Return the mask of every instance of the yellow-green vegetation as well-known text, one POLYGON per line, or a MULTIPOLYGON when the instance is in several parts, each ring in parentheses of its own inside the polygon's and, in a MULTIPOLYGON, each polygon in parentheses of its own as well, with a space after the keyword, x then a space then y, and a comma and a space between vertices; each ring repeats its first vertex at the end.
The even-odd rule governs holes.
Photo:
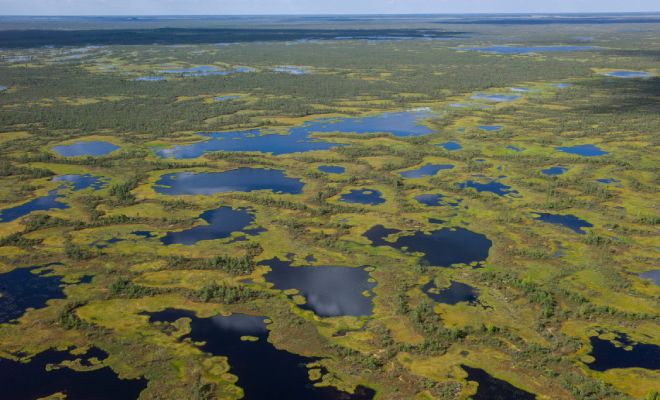
MULTIPOLYGON (((377 399, 469 399, 480 390, 462 366, 481 369, 492 377, 543 399, 655 399, 660 391, 659 364, 596 370, 592 337, 620 344, 625 334, 631 354, 635 344, 660 346, 660 287, 638 274, 658 269, 659 110, 658 24, 646 24, 647 34, 594 25, 547 29, 541 34, 528 27, 472 27, 491 37, 516 37, 531 46, 566 42, 590 32, 592 51, 504 55, 455 49, 488 44, 467 36, 450 41, 402 41, 260 42, 221 46, 207 44, 108 46, 88 50, 85 57, 62 60, 63 53, 48 49, 13 49, 7 54, 31 56, 24 68, 0 59, 0 84, 12 86, 0 96, 0 318, 4 318, 2 276, 29 266, 48 266, 47 276, 61 277, 62 295, 0 322, 0 359, 34 356, 48 349, 102 349, 109 357, 73 369, 109 367, 122 379, 147 378, 140 399, 237 399, 244 395, 240 378, 226 355, 206 352, 191 339, 192 318, 150 323, 151 314, 173 309, 186 310, 199 319, 240 314, 267 318, 267 342, 277 349, 310 358, 306 370, 311 383, 353 393, 363 386, 374 389, 377 399), (264 152, 210 152, 191 158, 160 158, 157 151, 207 141, 200 133, 258 129, 281 135, 314 121, 376 116, 429 108, 428 116, 416 122, 429 129, 428 135, 389 135, 387 126, 373 132, 312 132, 309 139, 341 145, 327 150, 275 155, 264 152), (330 266, 365 267, 374 289, 359 292, 373 304, 368 316, 343 313, 321 318, 303 288, 276 289, 266 278, 276 257, 298 267, 330 266), (276 169, 304 184, 301 194, 265 190, 167 195, 157 183, 165 174, 226 172, 241 168, 276 169), (461 227, 486 237, 491 244, 484 260, 430 266, 423 251, 397 245, 399 239, 461 227), (201 216, 220 207, 248 211, 251 222, 216 239, 165 245, 166 237, 212 225, 201 216), (108 142, 121 148, 106 155, 62 157, 52 147, 92 141, 108 142), (436 296, 458 281, 477 292, 478 302, 435 302, 422 288, 434 281, 436 296), (165 82, 135 80, 195 66, 212 66, 221 72, 249 66, 249 72, 202 76, 167 74, 165 82), (342 196, 356 189, 379 191, 384 202, 375 205, 342 202, 342 196), (57 192, 59 207, 36 208, 9 220, 8 211, 31 204, 57 192), (574 217, 588 224, 578 229, 538 220, 540 213, 574 217), (555 148, 592 144, 608 154, 584 157, 555 148), (413 179, 401 176, 428 164, 450 164, 454 167, 413 179), (617 70, 648 71, 657 77, 619 80, 602 74, 617 70), (363 234, 378 224, 393 231, 377 246, 363 234), (61 176, 100 177, 98 185, 79 188, 61 176), (467 182, 504 185, 503 195, 464 186, 467 182), (309 73, 297 75, 273 72, 278 65, 306 66, 309 73), (415 199, 424 194, 442 195, 439 205, 428 207, 415 199), (475 99, 477 94, 521 96, 511 101, 475 99), (338 174, 320 172, 320 165, 345 168, 338 174), (547 176, 542 169, 564 167, 564 174, 547 176), (461 145, 456 151, 438 146, 451 141, 461 145)), ((238 335, 245 346, 265 340, 253 333, 238 335)), ((434 244, 449 254, 470 243, 434 244)))

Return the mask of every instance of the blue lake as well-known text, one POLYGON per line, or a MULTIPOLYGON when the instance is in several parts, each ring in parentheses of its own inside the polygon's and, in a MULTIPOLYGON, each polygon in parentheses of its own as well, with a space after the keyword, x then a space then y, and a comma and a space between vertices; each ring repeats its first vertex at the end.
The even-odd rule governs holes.
POLYGON ((448 151, 454 151, 462 149, 462 146, 458 143, 454 141, 448 141, 448 142, 441 144, 436 145, 439 147, 441 147, 448 151))
POLYGON ((444 228, 426 233, 419 231, 406 232, 392 240, 387 240, 390 235, 403 233, 399 230, 386 228, 382 225, 376 225, 362 235, 370 240, 373 246, 386 246, 410 253, 423 253, 419 260, 424 264, 441 267, 449 267, 456 264, 467 264, 483 262, 487 259, 492 242, 484 235, 473 232, 463 228, 444 228))
POLYGON ((415 200, 421 204, 430 207, 435 207, 443 205, 443 199, 445 196, 441 194, 423 194, 415 197, 415 200))
POLYGON ((102 141, 82 141, 69 145, 64 145, 54 146, 53 149, 57 154, 64 157, 87 156, 100 156, 109 154, 119 149, 119 147, 111 143, 102 141))
POLYGON ((571 52, 592 50, 593 46, 490 46, 486 47, 463 47, 457 48, 458 50, 469 51, 474 51, 490 53, 502 55, 525 55, 534 53, 557 52, 571 52))
POLYGON ((660 285, 660 270, 651 270, 640 274, 639 277, 642 279, 652 280, 655 285, 660 285))
POLYGON ((479 125, 478 128, 484 131, 492 132, 494 131, 498 131, 502 129, 502 126, 496 125, 488 126, 490 125, 479 125))
POLYGON ((538 213, 539 216, 534 219, 547 223, 555 224, 563 226, 571 230, 576 233, 581 234, 586 234, 581 228, 588 228, 594 226, 588 222, 577 217, 573 215, 564 215, 545 213, 538 213))
POLYGON ((514 92, 518 92, 525 93, 532 91, 528 88, 520 87, 512 87, 510 90, 514 92))
POLYGON ((0 85, 0 92, 4 91, 8 88, 5 86, 0 85))
POLYGON ((495 102, 509 102, 517 100, 523 96, 517 95, 492 94, 479 93, 479 94, 474 95, 470 98, 477 100, 483 100, 495 102))
POLYGON ((400 172, 400 176, 407 178, 420 178, 428 176, 432 176, 436 175, 439 171, 444 170, 449 170, 454 168, 454 165, 448 164, 436 164, 428 163, 414 170, 400 172))
POLYGON ((611 369, 626 368, 642 368, 652 370, 656 370, 660 369, 660 346, 652 344, 639 343, 635 343, 629 339, 626 335, 619 334, 616 340, 620 345, 618 346, 607 340, 594 336, 590 338, 590 343, 592 347, 591 355, 595 358, 594 362, 587 364, 589 368, 596 371, 606 371, 611 369), (631 347, 626 349, 629 345, 631 347))
POLYGON ((240 97, 241 96, 233 95, 226 95, 228 96, 224 96, 214 97, 214 101, 219 102, 227 101, 230 100, 239 99, 240 97))
POLYGON ((604 178, 600 179, 595 180, 600 183, 608 185, 611 184, 620 183, 620 180, 619 180, 612 178, 604 178))
POLYGON ((74 174, 70 175, 61 175, 53 178, 52 181, 55 182, 62 182, 71 187, 72 191, 77 191, 85 189, 90 188, 95 191, 99 190, 104 187, 107 183, 107 179, 95 176, 89 174, 81 175, 77 175, 74 174))
POLYGON ((511 150, 517 153, 520 152, 524 151, 524 149, 522 148, 517 147, 512 145, 508 145, 507 147, 506 145, 506 149, 511 150))
POLYGON ((61 277, 57 276, 47 276, 50 270, 39 267, 30 267, 28 268, 18 268, 6 273, 0 274, 0 323, 6 323, 22 316, 28 308, 40 309, 45 307, 49 299, 62 299, 66 298, 62 286, 61 277))
POLYGON ((362 189, 353 189, 348 193, 342 194, 339 200, 340 201, 348 203, 353 203, 371 205, 376 205, 384 203, 386 201, 382 198, 382 194, 380 191, 369 189, 364 188, 362 189))
POLYGON ((556 86, 554 87, 560 88, 558 89, 563 89, 568 88, 573 86, 573 84, 569 83, 559 83, 554 85, 556 86))
POLYGON ((516 195, 519 193, 517 191, 512 189, 511 187, 500 182, 496 180, 492 180, 484 183, 471 180, 460 183, 456 183, 456 187, 461 189, 470 188, 475 189, 478 193, 485 192, 489 192, 497 195, 501 197, 508 195, 516 195))
POLYGON ((155 82, 166 81, 166 79, 165 77, 157 76, 143 76, 145 77, 141 77, 134 79, 135 81, 146 82, 155 82))
POLYGON ((291 74, 292 75, 302 75, 309 74, 310 72, 307 68, 303 67, 295 66, 284 65, 286 66, 279 66, 272 69, 274 72, 291 74))
POLYGON ((353 316, 366 316, 371 315, 373 304, 371 298, 363 294, 368 293, 373 297, 373 289, 377 284, 370 280, 370 274, 363 268, 359 268, 340 266, 307 266, 293 267, 291 261, 282 261, 276 258, 260 263, 272 269, 264 277, 267 281, 273 283, 275 288, 280 290, 297 289, 299 294, 306 299, 306 303, 298 306, 303 309, 311 310, 320 317, 331 317, 348 315, 353 316))
POLYGON ((299 179, 286 176, 283 170, 255 168, 238 168, 238 169, 222 172, 211 172, 201 173, 185 172, 162 175, 153 187, 156 192, 166 195, 211 195, 216 193, 235 192, 248 192, 262 190, 270 190, 276 193, 301 194, 304 185, 299 179))
POLYGON ((622 71, 614 71, 607 73, 603 74, 610 77, 621 78, 628 78, 626 79, 635 78, 648 78, 653 76, 653 75, 647 72, 639 71, 626 71, 620 70, 622 71))
POLYGON ((470 304, 475 304, 477 301, 479 293, 476 289, 466 284, 459 282, 451 281, 450 286, 446 288, 442 289, 437 288, 434 281, 432 280, 422 287, 422 291, 434 301, 442 304, 455 305, 462 302, 470 304))
POLYGON ((419 123, 432 115, 430 111, 413 111, 397 112, 380 114, 375 116, 348 118, 327 118, 307 122, 301 126, 290 128, 286 135, 260 129, 200 134, 209 140, 188 145, 177 146, 156 152, 161 157, 183 159, 196 158, 207 152, 218 151, 247 152, 262 152, 278 155, 321 150, 326 150, 343 145, 338 143, 334 143, 311 137, 313 133, 353 133, 357 134, 380 133, 387 133, 398 137, 417 136, 432 134, 432 130, 419 123))
POLYGON ((564 174, 568 169, 564 167, 558 166, 555 166, 544 169, 541 170, 542 174, 548 176, 558 176, 564 174))
POLYGON ((318 169, 321 172, 329 174, 342 174, 345 172, 345 168, 340 166, 337 166, 326 165, 322 166, 319 166, 318 169))
POLYGON ((221 76, 224 76, 236 73, 245 73, 253 71, 253 69, 245 67, 240 67, 230 70, 221 70, 217 67, 213 66, 198 66, 196 67, 185 68, 177 69, 171 69, 161 70, 160 73, 169 74, 181 75, 187 77, 221 76))
POLYGON ((92 359, 100 361, 108 357, 106 352, 96 348, 92 348, 82 355, 78 354, 73 355, 68 351, 49 349, 30 358, 28 362, 15 361, 10 359, 0 358, 0 385, 3 391, 3 397, 10 399, 26 399, 49 398, 56 393, 64 393, 67 399, 92 399, 96 400, 137 399, 148 384, 145 378, 133 379, 120 379, 117 374, 109 367, 105 366, 91 370, 77 371, 61 364, 66 361, 79 360, 82 366, 92 366, 92 359), (57 368, 49 368, 49 366, 61 366, 57 368))
POLYGON ((241 232, 246 235, 256 235, 265 231, 263 228, 248 228, 253 225, 255 221, 255 217, 251 210, 244 208, 233 209, 230 207, 220 207, 220 208, 202 213, 198 218, 207 223, 204 225, 199 225, 183 231, 169 232, 160 240, 165 245, 179 244, 188 245, 193 245, 201 241, 229 238, 235 232, 241 232))
POLYGON ((461 367, 468 375, 467 380, 477 382, 478 385, 476 394, 469 397, 473 400, 535 400, 537 396, 514 386, 506 381, 495 378, 482 369, 461 365, 461 367))
POLYGON ((563 147, 556 147, 556 151, 587 157, 591 157, 600 156, 608 154, 608 152, 602 150, 596 146, 592 144, 586 144, 584 145, 579 145, 563 147))
POLYGON ((65 209, 69 208, 69 205, 60 201, 58 201, 64 197, 55 190, 49 191, 47 196, 43 196, 14 207, 5 209, 0 211, 0 222, 10 222, 35 211, 41 211, 55 209, 65 209))
POLYGON ((238 377, 237 385, 243 389, 245 399, 283 399, 336 400, 370 400, 376 395, 374 391, 362 386, 357 387, 354 394, 342 392, 333 387, 315 387, 310 379, 306 365, 315 362, 317 358, 302 356, 277 349, 268 341, 269 333, 264 317, 235 314, 228 316, 216 316, 208 318, 198 318, 193 311, 168 309, 161 312, 147 314, 151 323, 171 324, 182 318, 188 319, 191 331, 180 339, 181 341, 188 339, 203 352, 216 356, 226 356, 230 367, 230 373, 238 377), (244 336, 254 337, 254 341, 241 340, 244 336))

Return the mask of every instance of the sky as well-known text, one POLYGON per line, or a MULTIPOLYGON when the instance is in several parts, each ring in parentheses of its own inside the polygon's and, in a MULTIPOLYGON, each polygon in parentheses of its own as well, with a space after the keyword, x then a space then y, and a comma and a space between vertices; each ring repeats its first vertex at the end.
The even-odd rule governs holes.
POLYGON ((270 14, 381 14, 458 13, 560 13, 585 12, 623 12, 660 11, 660 0, 418 0, 0 0, 0 15, 193 15, 270 14))

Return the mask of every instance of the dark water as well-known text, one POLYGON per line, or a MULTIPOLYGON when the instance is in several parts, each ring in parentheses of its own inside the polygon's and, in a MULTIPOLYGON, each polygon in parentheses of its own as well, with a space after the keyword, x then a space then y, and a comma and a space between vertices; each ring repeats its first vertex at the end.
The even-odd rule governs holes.
POLYGON ((438 289, 433 280, 432 280, 422 287, 423 292, 436 302, 443 304, 454 305, 462 302, 466 302, 470 304, 475 304, 479 294, 478 290, 466 284, 458 282, 452 281, 449 287, 444 289, 438 289))
POLYGON ((591 157, 600 156, 608 154, 608 152, 602 150, 596 146, 591 144, 586 144, 584 145, 580 145, 564 147, 557 147, 556 150, 560 152, 565 152, 565 153, 578 155, 586 157, 591 157))
POLYGON ((502 126, 495 125, 491 126, 485 125, 479 125, 478 128, 484 131, 490 132, 494 131, 498 131, 502 129, 502 126))
POLYGON ((234 95, 226 95, 228 96, 224 96, 214 97, 214 101, 219 102, 238 99, 240 98, 240 96, 234 95))
POLYGON ((288 134, 266 133, 261 130, 257 130, 222 132, 205 135, 209 140, 188 145, 182 145, 158 151, 158 155, 163 158, 191 159, 199 157, 208 152, 220 151, 237 152, 262 152, 278 155, 330 149, 343 145, 336 143, 331 143, 311 138, 308 133, 301 129, 291 129, 288 134))
POLYGON ((61 286, 61 277, 57 276, 45 276, 48 272, 48 270, 36 272, 40 267, 30 267, 28 268, 19 268, 0 275, 0 323, 5 323, 16 319, 22 316, 28 308, 32 308, 37 309, 45 307, 48 300, 53 299, 63 299, 66 297, 61 286))
POLYGON ((127 380, 120 379, 110 367, 104 367, 96 370, 79 372, 64 366, 47 370, 48 365, 56 366, 65 361, 80 359, 82 365, 91 366, 90 358, 95 358, 99 360, 107 358, 107 354, 99 349, 92 348, 83 356, 78 355, 74 356, 68 352, 50 349, 34 356, 30 361, 26 363, 0 358, 0 386, 3 392, 3 398, 15 400, 32 400, 38 398, 43 398, 61 392, 65 393, 68 399, 77 400, 81 399, 90 400, 96 400, 137 399, 147 385, 147 380, 143 378, 127 380))
POLYGON ((414 170, 400 172, 400 175, 405 178, 419 178, 427 176, 432 176, 436 175, 439 171, 453 169, 455 165, 447 164, 436 164, 428 163, 414 170))
POLYGON ((443 199, 445 196, 441 194, 423 194, 415 197, 416 201, 428 207, 435 207, 443 205, 443 199))
POLYGON ((640 274, 639 277, 643 279, 647 279, 652 281, 656 285, 660 285, 660 270, 651 270, 640 274))
POLYGON ((69 145, 54 146, 53 149, 58 155, 66 157, 83 156, 97 156, 106 155, 120 148, 112 143, 101 141, 82 141, 69 145))
POLYGON ((327 118, 307 122, 301 126, 290 128, 286 135, 258 129, 242 131, 219 132, 201 135, 210 138, 205 141, 188 145, 177 146, 156 152, 160 157, 182 159, 197 158, 207 152, 218 151, 247 152, 262 152, 277 155, 322 150, 326 150, 344 145, 337 143, 332 143, 310 136, 315 133, 353 133, 357 134, 378 133, 387 133, 398 137, 417 136, 432 134, 432 130, 419 123, 433 115, 427 111, 406 111, 400 112, 385 113, 367 117, 343 118, 327 118))
POLYGON ((362 189, 354 189, 347 193, 342 195, 339 200, 343 202, 349 203, 353 203, 371 205, 376 205, 384 203, 386 201, 382 198, 382 194, 380 191, 369 189, 364 188, 362 189))
POLYGON ((462 149, 462 147, 459 143, 452 141, 450 141, 436 146, 441 147, 448 151, 454 151, 462 149))
POLYGON ((606 76, 618 78, 628 78, 626 79, 635 78, 648 78, 653 76, 653 75, 647 72, 639 71, 612 71, 614 72, 605 73, 606 76))
POLYGON ((64 197, 58 193, 58 190, 50 190, 47 196, 37 198, 20 205, 0 211, 0 222, 11 222, 34 211, 39 211, 55 209, 66 209, 70 206, 58 200, 64 197))
POLYGON ((586 228, 593 227, 593 225, 588 222, 577 217, 573 215, 564 215, 545 213, 538 213, 539 216, 534 219, 544 222, 553 224, 557 224, 568 228, 574 232, 580 234, 584 234, 587 233, 581 229, 586 228))
POLYGON ((508 195, 516 195, 519 193, 517 191, 512 189, 511 187, 500 182, 496 180, 492 180, 488 182, 484 183, 478 182, 472 180, 468 180, 468 181, 456 184, 456 187, 461 188, 459 189, 472 188, 479 192, 489 192, 497 195, 501 197, 508 195))
POLYGON ((504 55, 523 55, 535 53, 554 52, 571 52, 592 50, 593 46, 491 46, 487 47, 463 47, 457 48, 458 50, 483 52, 504 55))
POLYGON ((528 88, 520 87, 513 87, 512 86, 511 91, 515 92, 519 92, 526 93, 532 91, 528 88))
POLYGON ((508 145, 506 148, 515 152, 522 152, 524 149, 511 145, 508 145))
POLYGON ((468 264, 481 262, 487 259, 492 242, 484 235, 473 232, 463 228, 444 228, 427 233, 417 231, 409 232, 404 236, 399 236, 393 241, 384 240, 390 235, 402 232, 398 230, 386 228, 382 225, 376 225, 362 235, 372 241, 372 246, 387 246, 410 253, 424 253, 420 260, 424 263, 432 266, 449 267, 455 264, 468 264))
POLYGON ((544 169, 541 170, 542 174, 543 174, 547 176, 558 176, 564 174, 568 169, 564 167, 558 166, 555 166, 544 169))
POLYGON ((272 270, 265 275, 266 280, 274 284, 274 288, 281 290, 297 289, 307 302, 299 307, 312 311, 320 317, 331 317, 348 315, 353 316, 371 316, 373 305, 371 298, 363 295, 364 291, 373 295, 372 290, 376 286, 376 282, 369 282, 370 274, 363 268, 359 268, 336 266, 309 266, 293 267, 291 261, 282 261, 277 258, 260 263, 264 265, 268 265, 272 270))
POLYGON ((162 175, 155 185, 154 190, 160 194, 171 195, 209 195, 217 193, 234 192, 248 192, 260 190, 270 190, 276 193, 301 194, 304 185, 299 179, 287 177, 283 170, 255 168, 238 168, 238 169, 221 172, 196 173, 190 172, 175 173, 162 175))
POLYGON ((470 398, 474 400, 536 400, 535 395, 518 388, 505 381, 493 377, 483 370, 478 368, 474 368, 463 365, 461 367, 468 375, 467 380, 478 383, 477 393, 470 398))
POLYGON ((145 77, 140 77, 135 79, 135 81, 148 82, 153 82, 166 81, 166 79, 165 77, 157 76, 143 76, 145 77))
POLYGON ((172 323, 181 318, 190 318, 191 332, 183 338, 190 338, 193 342, 198 343, 201 350, 216 356, 227 356, 230 367, 230 372, 238 377, 237 385, 243 389, 245 399, 261 399, 284 400, 296 399, 317 400, 369 400, 376 394, 370 388, 358 387, 354 396, 331 387, 315 388, 309 379, 306 364, 314 362, 314 358, 305 357, 277 349, 268 342, 269 333, 263 317, 235 314, 227 317, 219 316, 208 318, 198 318, 192 311, 170 309, 160 312, 148 314, 150 322, 163 322, 172 323), (240 339, 244 336, 256 337, 258 341, 244 341, 240 339))
POLYGON ((236 73, 244 73, 253 71, 251 68, 241 67, 230 70, 221 70, 214 66, 199 66, 195 67, 176 69, 166 69, 159 72, 166 74, 180 75, 186 77, 220 76, 224 76, 236 73))
POLYGON ((77 191, 89 188, 91 188, 95 191, 99 190, 107 184, 107 179, 106 179, 88 174, 83 175, 61 175, 53 178, 52 181, 57 182, 61 182, 65 183, 70 186, 73 191, 77 191))
POLYGON ((205 221, 208 225, 200 225, 183 231, 169 232, 160 240, 165 245, 179 244, 188 245, 193 245, 201 241, 228 238, 235 232, 241 232, 247 235, 255 235, 266 230, 259 228, 246 229, 254 224, 255 218, 254 214, 249 210, 245 208, 232 209, 231 207, 220 207, 220 208, 202 213, 199 218, 205 221))
POLYGON ((322 172, 330 174, 342 174, 345 172, 345 168, 340 166, 337 166, 325 165, 323 166, 319 166, 318 169, 321 173, 322 172))
POLYGON ((509 102, 517 100, 522 97, 519 95, 492 94, 478 93, 480 94, 473 95, 471 98, 477 100, 483 100, 495 102, 509 102))
POLYGON ((608 340, 601 339, 596 336, 591 337, 590 341, 592 348, 591 355, 595 358, 594 362, 588 364, 589 368, 596 371, 604 371, 617 368, 641 368, 653 370, 660 370, 660 346, 652 344, 636 343, 630 341, 626 335, 620 335, 617 339, 623 346, 618 347, 608 340), (630 351, 624 348, 630 346, 630 351))
POLYGON ((602 183, 607 185, 615 183, 620 183, 620 181, 616 179, 612 178, 605 178, 601 179, 597 179, 597 182, 602 183))

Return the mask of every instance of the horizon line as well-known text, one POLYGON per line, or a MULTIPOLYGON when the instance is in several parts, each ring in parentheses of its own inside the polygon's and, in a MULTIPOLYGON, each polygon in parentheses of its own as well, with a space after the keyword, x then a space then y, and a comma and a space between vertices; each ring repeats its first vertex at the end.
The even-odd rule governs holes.
POLYGON ((536 16, 545 15, 612 15, 635 14, 660 14, 660 9, 656 10, 634 11, 593 11, 571 12, 498 12, 458 12, 436 13, 331 13, 323 13, 319 14, 309 13, 289 13, 247 14, 240 13, 232 14, 0 14, 0 17, 31 17, 35 18, 42 17, 152 17, 250 17, 287 16, 291 17, 354 16, 481 16, 485 15, 500 16, 513 16, 532 15, 536 16))

